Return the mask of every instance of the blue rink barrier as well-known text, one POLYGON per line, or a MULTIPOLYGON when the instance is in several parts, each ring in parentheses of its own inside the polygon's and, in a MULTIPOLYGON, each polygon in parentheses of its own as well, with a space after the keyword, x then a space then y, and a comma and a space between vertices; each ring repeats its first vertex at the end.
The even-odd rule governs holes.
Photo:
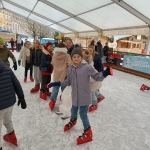
POLYGON ((132 69, 135 70, 146 73, 150 74, 150 58, 148 58, 140 56, 130 56, 124 55, 123 64, 122 66, 126 68, 132 69))

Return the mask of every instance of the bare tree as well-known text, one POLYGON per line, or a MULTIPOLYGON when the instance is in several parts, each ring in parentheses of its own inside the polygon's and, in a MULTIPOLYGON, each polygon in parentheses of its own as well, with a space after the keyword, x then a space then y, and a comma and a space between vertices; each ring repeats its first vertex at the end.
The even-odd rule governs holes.
POLYGON ((21 23, 21 26, 24 31, 28 34, 31 35, 35 40, 38 35, 39 25, 36 23, 28 19, 26 19, 26 23, 24 24, 21 23))

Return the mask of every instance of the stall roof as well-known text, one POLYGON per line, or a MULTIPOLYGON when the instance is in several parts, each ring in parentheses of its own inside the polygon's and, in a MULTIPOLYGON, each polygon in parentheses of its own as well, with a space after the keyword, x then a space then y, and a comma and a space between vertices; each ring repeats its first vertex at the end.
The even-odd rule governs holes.
POLYGON ((150 0, 137 0, 123 0, 1 0, 2 8, 4 8, 18 14, 37 22, 41 23, 45 26, 50 27, 63 33, 75 33, 84 32, 95 31, 99 32, 105 30, 121 29, 129 27, 133 28, 134 27, 146 26, 150 25, 150 14, 149 12, 150 0))

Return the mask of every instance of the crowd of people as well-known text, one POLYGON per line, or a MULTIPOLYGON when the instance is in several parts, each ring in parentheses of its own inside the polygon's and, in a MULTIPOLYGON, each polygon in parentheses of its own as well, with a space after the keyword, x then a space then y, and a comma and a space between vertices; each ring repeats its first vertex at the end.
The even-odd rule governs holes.
MULTIPOLYGON (((84 129, 84 133, 76 139, 77 144, 81 144, 92 141, 93 136, 92 132, 92 128, 89 121, 88 116, 88 112, 95 111, 98 107, 98 103, 102 101, 105 97, 100 93, 101 82, 109 75, 113 75, 113 71, 112 68, 108 67, 104 70, 102 62, 103 52, 105 55, 109 51, 104 47, 103 51, 100 41, 97 42, 97 49, 95 52, 95 45, 90 44, 88 48, 84 51, 79 47, 74 45, 72 40, 68 38, 65 43, 61 42, 53 49, 53 43, 49 42, 42 46, 39 40, 34 40, 32 47, 30 42, 26 41, 20 52, 18 60, 18 65, 21 65, 25 68, 24 73, 24 82, 27 82, 28 76, 28 69, 30 72, 29 79, 36 85, 30 89, 30 93, 39 92, 39 98, 43 100, 50 99, 49 106, 50 110, 53 111, 59 92, 59 88, 61 88, 62 92, 65 90, 66 86, 71 86, 72 90, 71 94, 72 106, 70 109, 71 115, 69 123, 64 126, 64 131, 70 130, 77 122, 77 118, 78 110, 83 124, 84 129), (48 89, 52 87, 52 93, 48 89), (53 83, 51 77, 53 74, 53 83)), ((2 121, 7 130, 7 134, 2 138, 7 142, 17 145, 17 140, 14 129, 12 123, 12 115, 13 107, 16 101, 15 94, 16 93, 18 97, 18 107, 21 103, 22 110, 27 107, 24 96, 23 91, 19 82, 17 78, 9 67, 10 65, 8 60, 9 56, 12 60, 14 65, 14 70, 17 70, 17 63, 16 59, 11 51, 7 49, 2 38, 0 38, 0 131, 1 133, 2 121)), ((2 147, 1 142, 0 143, 0 147, 2 147)))

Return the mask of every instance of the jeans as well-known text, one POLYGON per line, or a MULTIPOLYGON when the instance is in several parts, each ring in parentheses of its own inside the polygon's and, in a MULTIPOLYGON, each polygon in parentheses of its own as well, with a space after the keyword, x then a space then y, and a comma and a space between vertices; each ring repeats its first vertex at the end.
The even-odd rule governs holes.
POLYGON ((76 107, 72 105, 71 112, 71 121, 75 120, 76 118, 77 120, 78 110, 79 108, 80 110, 79 111, 80 117, 82 121, 84 127, 84 131, 85 130, 90 127, 90 125, 89 120, 87 115, 88 111, 89 105, 84 106, 80 106, 76 107))
POLYGON ((96 97, 99 98, 105 97, 97 90, 95 92, 96 97))
POLYGON ((44 92, 48 91, 49 93, 49 89, 45 86, 49 83, 50 83, 51 79, 51 75, 42 75, 42 80, 41 87, 40 91, 44 93, 44 92))
MULTIPOLYGON (((60 86, 54 86, 52 90, 52 93, 50 97, 50 100, 55 100, 56 101, 58 94, 60 86)), ((65 88, 65 86, 61 86, 61 87, 62 93, 65 88)))
MULTIPOLYGON (((14 129, 13 126, 11 117, 12 117, 13 106, 12 106, 10 107, 9 107, 5 109, 0 110, 0 137, 1 137, 1 133, 2 123, 3 123, 7 130, 7 134, 11 133, 14 129)), ((1 138, 0 140, 0 149, 2 147, 1 142, 1 138)))
POLYGON ((97 99, 96 92, 91 92, 91 95, 92 105, 97 105, 97 99))

